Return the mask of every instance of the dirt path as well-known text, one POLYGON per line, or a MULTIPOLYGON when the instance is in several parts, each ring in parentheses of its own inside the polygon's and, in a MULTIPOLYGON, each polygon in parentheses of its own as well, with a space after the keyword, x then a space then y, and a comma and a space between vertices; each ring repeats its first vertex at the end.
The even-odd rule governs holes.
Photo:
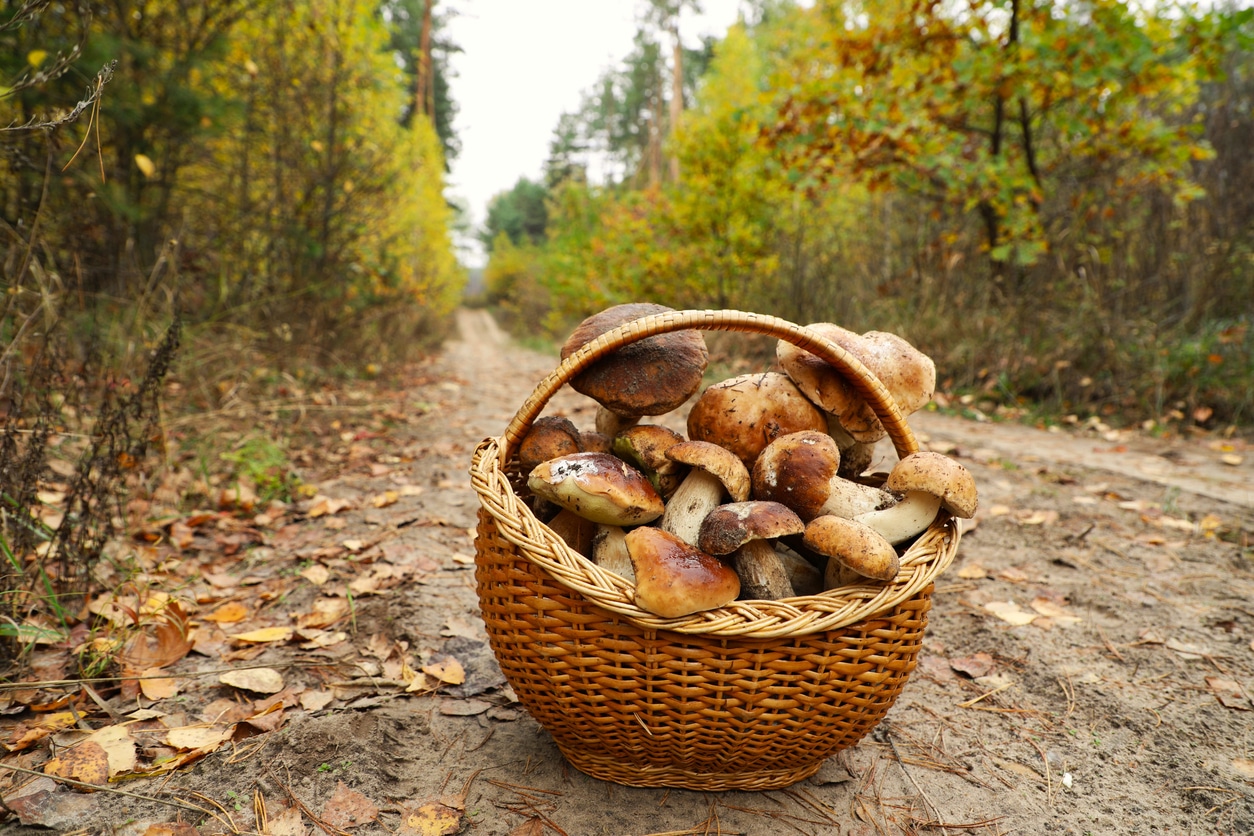
MULTIPOLYGON (((470 562, 477 501, 465 475, 475 443, 498 432, 556 359, 513 346, 484 311, 462 311, 459 335, 403 400, 416 418, 391 436, 376 438, 320 485, 326 493, 355 502, 332 533, 312 518, 268 545, 275 567, 322 562, 334 574, 346 565, 320 556, 327 540, 372 543, 347 559, 387 567, 405 581, 355 599, 354 640, 321 655, 322 668, 297 665, 309 657, 276 647, 259 657, 311 688, 331 689, 336 699, 321 708, 290 707, 285 724, 256 748, 223 750, 164 780, 131 782, 135 793, 198 794, 221 805, 239 832, 259 832, 253 800, 259 792, 290 827, 269 833, 466 833, 486 836, 804 833, 860 836, 888 833, 1233 834, 1254 832, 1254 589, 1249 538, 1254 529, 1252 451, 1189 444, 1055 434, 925 414, 913 423, 927 443, 951 452, 971 468, 981 487, 981 512, 964 536, 958 561, 938 586, 925 655, 900 701, 877 731, 790 792, 716 794, 621 787, 592 779, 566 766, 545 732, 517 707, 495 668, 478 615, 470 562), (427 661, 456 659, 466 671, 465 683, 426 694, 379 686, 396 647, 427 661), (374 804, 374 815, 327 825, 337 792, 350 791, 374 804), (419 829, 416 815, 438 800, 466 814, 460 829, 419 829), (401 483, 419 486, 394 504, 374 509, 367 499, 401 483)), ((64 829, 155 835, 150 825, 175 819, 166 807, 101 794, 65 796, 64 829)), ((549 408, 589 427, 593 411, 580 396, 563 391, 549 408)), ((279 604, 297 614, 326 592, 309 587, 279 604)), ((188 817, 199 833, 230 832, 221 819, 188 817)))

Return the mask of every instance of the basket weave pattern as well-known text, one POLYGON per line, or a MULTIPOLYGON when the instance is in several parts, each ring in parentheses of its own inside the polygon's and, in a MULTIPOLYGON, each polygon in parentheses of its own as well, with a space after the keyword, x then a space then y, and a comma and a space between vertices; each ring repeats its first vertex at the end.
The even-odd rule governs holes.
POLYGON ((476 450, 470 474, 480 500, 476 547, 476 579, 483 618, 500 667, 526 710, 548 731, 571 764, 595 777, 630 785, 684 787, 703 790, 768 789, 786 786, 813 774, 829 755, 858 741, 884 718, 914 669, 925 630, 933 581, 955 557, 959 535, 951 519, 943 516, 904 553, 899 578, 780 601, 737 602, 720 609, 674 619, 661 618, 635 607, 631 584, 583 559, 534 517, 520 497, 522 480, 515 455, 517 444, 552 395, 582 368, 617 347, 660 331, 687 328, 764 332, 798 344, 843 369, 876 410, 901 456, 918 448, 892 401, 866 369, 835 346, 783 320, 731 311, 663 313, 614 330, 570 357, 536 389, 500 439, 488 439, 476 450))

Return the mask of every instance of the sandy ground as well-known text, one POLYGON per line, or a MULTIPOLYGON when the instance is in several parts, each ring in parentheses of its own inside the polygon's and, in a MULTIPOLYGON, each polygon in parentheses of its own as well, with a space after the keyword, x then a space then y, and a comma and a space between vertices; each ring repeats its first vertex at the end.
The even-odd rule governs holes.
MULTIPOLYGON (((467 673, 466 684, 420 696, 366 689, 358 699, 345 692, 324 709, 289 711, 285 725, 246 752, 226 749, 168 777, 128 782, 135 794, 214 799, 228 816, 202 817, 118 795, 63 793, 61 818, 45 817, 54 830, 154 834, 153 824, 183 820, 201 832, 542 834, 891 834, 1233 834, 1254 832, 1254 482, 1254 453, 1237 441, 1209 438, 1167 441, 1095 432, 1052 433, 927 413, 911 421, 925 445, 950 453, 973 470, 981 489, 981 511, 964 535, 958 560, 938 584, 925 653, 902 697, 876 732, 789 791, 715 793, 622 787, 587 777, 565 764, 546 733, 521 710, 499 677, 478 618, 470 560, 477 502, 465 472, 477 441, 497 434, 555 359, 514 347, 484 312, 464 311, 460 332, 408 400, 423 415, 398 436, 370 440, 379 456, 405 461, 405 478, 425 489, 388 508, 352 511, 338 537, 389 535, 378 546, 385 559, 422 566, 418 580, 360 600, 355 635, 459 659, 467 673), (333 824, 318 814, 341 787, 374 802, 375 815, 333 824), (440 799, 465 814, 423 831, 415 812, 440 799), (258 821, 254 798, 269 798, 269 824, 258 821), (298 801, 309 816, 279 815, 298 801)), ((361 500, 389 485, 380 469, 358 468, 335 475, 330 493, 361 500)), ((563 391, 549 407, 587 426, 593 414, 581 397, 563 391)), ((277 647, 258 659, 280 667, 295 657, 277 647)), ((319 671, 292 666, 286 675, 313 682, 319 671)), ((7 833, 47 832, 10 822, 7 833)), ((308 595, 281 604, 295 608, 308 604, 308 595)))

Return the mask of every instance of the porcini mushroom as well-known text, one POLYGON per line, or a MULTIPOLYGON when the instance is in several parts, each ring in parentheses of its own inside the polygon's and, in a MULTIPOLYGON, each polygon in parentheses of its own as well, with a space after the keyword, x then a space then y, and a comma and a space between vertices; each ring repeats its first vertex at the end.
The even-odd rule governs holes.
POLYGON ((804 542, 807 547, 829 558, 825 575, 825 587, 829 589, 849 583, 849 576, 841 570, 847 569, 861 576, 887 581, 895 578, 900 569, 900 560, 895 549, 873 528, 857 521, 825 514, 812 520, 806 526, 804 542))
POLYGON ((725 495, 736 501, 748 500, 750 488, 750 476, 742 461, 733 453, 715 444, 702 441, 684 441, 667 449, 667 456, 677 463, 689 465, 689 471, 667 503, 660 525, 662 529, 677 536, 691 546, 697 543, 701 524, 707 514, 721 504, 725 495))
POLYGON ((603 453, 577 453, 544 462, 535 468, 528 477, 528 486, 532 493, 592 521, 610 525, 636 525, 650 522, 662 514, 665 509, 662 499, 643 475, 617 457, 603 453))
POLYGON ((563 508, 546 524, 556 534, 574 551, 586 557, 591 557, 595 537, 599 528, 598 524, 567 509, 563 508))
POLYGON ((856 515, 855 519, 873 528, 894 545, 907 541, 926 530, 942 508, 957 517, 968 518, 974 515, 979 500, 974 479, 966 468, 948 456, 930 451, 920 451, 907 456, 895 465, 884 485, 888 490, 902 495, 902 499, 893 506, 856 515))
POLYGON ((704 552, 719 556, 727 555, 740 580, 743 597, 750 599, 775 600, 795 595, 786 565, 774 549, 773 541, 781 537, 804 533, 805 525, 795 513, 780 503, 768 501, 745 501, 725 504, 711 511, 702 522, 697 545, 704 552))
POLYGON ((754 464, 752 476, 752 494, 755 499, 776 501, 788 506, 806 522, 824 514, 833 514, 849 518, 895 504, 895 497, 886 491, 838 477, 840 454, 835 441, 824 432, 808 430, 782 436, 767 446, 754 464))
MULTIPOLYGON (((787 341, 779 341, 776 352, 780 366, 802 393, 829 416, 828 430, 838 442, 842 456, 841 476, 856 476, 865 470, 871 459, 871 445, 887 434, 874 412, 852 385, 834 366, 787 341)), ((872 331, 860 335, 831 323, 814 323, 805 327, 843 348, 865 365, 883 384, 904 416, 913 413, 931 400, 935 386, 935 368, 932 360, 895 333, 872 331)))
POLYGON ((804 430, 826 431, 826 423, 822 413, 801 392, 786 375, 775 371, 734 377, 709 386, 693 405, 687 420, 688 437, 693 440, 707 441, 728 449, 741 458, 747 468, 751 468, 761 451, 774 439, 787 434, 804 430))
POLYGON ((636 578, 635 603, 643 609, 664 617, 679 617, 723 606, 735 600, 740 592, 740 581, 735 571, 717 558, 707 554, 684 542, 674 535, 656 528, 640 527, 627 532, 625 540, 636 578))
POLYGON ((616 573, 630 581, 635 581, 635 574, 626 545, 626 531, 620 526, 599 525, 593 538, 591 546, 593 563, 605 569, 616 573))
POLYGON ((613 441, 613 453, 639 469, 650 481, 664 499, 669 498, 681 482, 686 469, 681 463, 667 457, 666 451, 685 440, 678 432, 657 424, 639 424, 621 431, 613 441))
MULTIPOLYGON (((613 438, 624 427, 634 425, 641 416, 665 414, 680 406, 699 389, 708 360, 708 351, 702 334, 695 330, 682 330, 652 336, 633 342, 599 358, 572 379, 569 383, 573 389, 594 399, 601 407, 596 420, 597 430, 613 438)), ((568 337, 561 350, 563 360, 603 333, 643 317, 673 310, 665 306, 649 303, 629 303, 608 308, 584 320, 568 337)))
POLYGON ((544 416, 535 420, 527 433, 519 443, 518 452, 519 465, 523 473, 529 473, 537 466, 545 461, 583 451, 581 444, 580 432, 568 418, 557 416, 544 416))

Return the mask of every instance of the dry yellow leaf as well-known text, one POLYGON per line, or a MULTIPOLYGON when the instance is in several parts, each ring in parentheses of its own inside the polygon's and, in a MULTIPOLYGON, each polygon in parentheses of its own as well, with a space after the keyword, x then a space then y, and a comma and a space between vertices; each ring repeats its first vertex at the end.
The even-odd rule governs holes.
POLYGON ((287 627, 268 627, 229 636, 232 640, 247 643, 264 643, 281 642, 289 640, 293 634, 292 629, 287 627))
POLYGON ((126 725, 120 724, 102 728, 92 733, 87 739, 100 745, 106 753, 108 761, 108 773, 110 777, 132 771, 136 764, 136 745, 126 725))
POLYGON ((59 756, 47 762, 44 767, 45 774, 80 781, 88 784, 103 785, 108 782, 109 772, 109 759, 105 750, 98 742, 86 740, 81 743, 65 751, 59 756))
POLYGON ((300 576, 304 578, 316 586, 321 586, 329 580, 330 574, 329 570, 324 566, 320 564, 312 564, 299 572, 300 576))
POLYGON ((422 671, 446 684, 459 685, 465 682, 465 672, 463 667, 454 657, 444 657, 422 666, 422 671))
POLYGON ((404 813, 397 836, 450 836, 457 833, 461 830, 462 811, 434 800, 415 809, 404 813))
POLYGON ((284 683, 283 677, 278 671, 271 668, 247 668, 240 670, 226 672, 220 675, 219 680, 223 684, 261 694, 272 694, 277 693, 283 689, 284 683))
POLYGON ((220 624, 236 623, 248 617, 248 609, 240 602, 231 601, 220 606, 204 617, 205 620, 216 622, 220 624))
POLYGON ((139 687, 145 698, 152 700, 166 699, 177 695, 179 691, 178 683, 171 677, 161 675, 160 669, 148 669, 139 674, 139 687))
POLYGON ((165 742, 173 748, 181 750, 205 750, 215 748, 230 739, 233 733, 233 726, 189 726, 173 728, 167 731, 165 737, 165 742))
POLYGON ((372 504, 377 508, 387 507, 396 503, 399 499, 399 495, 397 491, 392 490, 388 490, 372 498, 372 504))
POLYGON ((1016 626, 1023 626, 1031 623, 1037 618, 1036 614, 1022 611, 1016 603, 1006 601, 984 603, 984 609, 1004 621, 1016 626))
POLYGON ((152 179, 156 174, 156 165, 147 155, 141 154, 134 154, 134 160, 136 165, 147 179, 152 179))

